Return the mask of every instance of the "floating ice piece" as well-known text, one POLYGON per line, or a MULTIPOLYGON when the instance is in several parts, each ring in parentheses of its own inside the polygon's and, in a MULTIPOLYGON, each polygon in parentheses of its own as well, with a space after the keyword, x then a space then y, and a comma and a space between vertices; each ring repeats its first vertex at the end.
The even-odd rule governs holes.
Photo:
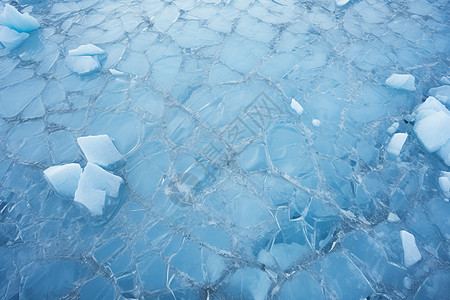
POLYGON ((385 83, 389 86, 393 88, 406 90, 411 91, 415 91, 415 83, 414 85, 415 78, 413 75, 407 74, 393 74, 387 79, 385 83))
POLYGON ((442 86, 430 89, 429 91, 429 95, 434 97, 442 103, 446 105, 450 105, 450 85, 444 85, 442 86))
POLYGON ((113 143, 111 139, 108 135, 99 135, 95 136, 80 137, 76 139, 84 155, 89 162, 96 164, 107 169, 113 168, 124 161, 123 157, 116 148, 113 143))
POLYGON ((416 263, 421 260, 422 257, 418 249, 416 244, 414 235, 406 231, 402 230, 400 232, 403 250, 404 252, 404 262, 406 267, 408 267, 412 266, 416 263))
POLYGON ((68 164, 50 167, 44 170, 44 176, 47 181, 55 190, 59 194, 66 197, 74 197, 78 184, 82 170, 79 164, 73 163, 68 164))
POLYGON ((450 85, 450 76, 443 76, 440 80, 441 83, 446 85, 450 85))
POLYGON ((387 148, 387 152, 388 152, 396 156, 398 156, 399 155, 406 140, 408 136, 408 134, 406 133, 397 133, 393 135, 387 148))
POLYGON ((290 106, 291 106, 291 108, 297 112, 297 114, 301 115, 302 114, 304 110, 302 106, 294 99, 292 98, 290 106))
POLYGON ((313 126, 318 127, 320 126, 321 122, 321 121, 317 119, 313 119, 312 122, 313 126))
POLYGON ((447 111, 446 107, 434 97, 428 97, 425 102, 420 105, 416 110, 414 113, 414 117, 416 122, 417 122, 437 112, 443 111, 447 111))
POLYGON ((112 75, 119 76, 124 74, 124 72, 119 71, 115 69, 109 69, 109 70, 112 75))
POLYGON ((71 50, 68 51, 69 55, 74 56, 89 56, 102 55, 106 54, 106 51, 94 45, 90 44, 85 44, 87 45, 82 45, 75 49, 71 50))
POLYGON ((439 185, 444 194, 445 197, 449 198, 450 196, 450 172, 441 171, 441 177, 439 177, 439 185))
POLYGON ((38 21, 27 13, 22 14, 19 12, 12 6, 6 3, 4 9, 0 16, 0 25, 3 25, 15 30, 18 32, 30 32, 35 30, 40 27, 38 21))
POLYGON ((100 70, 100 64, 97 57, 89 56, 70 56, 70 55, 66 57, 66 64, 68 68, 72 71, 77 73, 81 75, 86 75, 96 71, 100 70))
POLYGON ((393 213, 389 213, 387 220, 392 223, 399 222, 400 220, 400 219, 397 214, 393 213))
POLYGON ((428 152, 432 153, 438 150, 445 145, 450 138, 450 114, 447 109, 446 111, 442 111, 436 112, 416 122, 413 129, 417 136, 420 141, 428 152))
POLYGON ((102 214, 104 205, 105 205, 106 196, 113 198, 117 198, 119 195, 119 191, 123 181, 123 179, 106 171, 97 165, 88 162, 81 175, 75 194, 75 201, 82 204, 88 208, 93 215, 98 215, 102 214))
POLYGON ((399 126, 399 123, 397 122, 393 123, 387 130, 387 132, 391 134, 395 133, 395 130, 396 132, 399 126))
POLYGON ((343 6, 349 2, 351 0, 336 0, 336 5, 341 6, 343 6))
POLYGON ((3 46, 9 50, 13 50, 19 46, 29 37, 29 33, 18 32, 5 26, 0 26, 0 41, 3 46))

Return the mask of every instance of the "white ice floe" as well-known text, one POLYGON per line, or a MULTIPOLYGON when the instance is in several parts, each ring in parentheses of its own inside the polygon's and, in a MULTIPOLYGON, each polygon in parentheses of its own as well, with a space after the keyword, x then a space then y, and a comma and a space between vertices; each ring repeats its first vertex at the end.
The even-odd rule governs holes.
POLYGON ((416 263, 421 260, 422 257, 416 244, 414 235, 406 231, 402 230, 400 232, 402 244, 404 255, 404 262, 406 267, 408 267, 412 266, 416 263))
POLYGON ((82 45, 75 49, 69 51, 66 57, 66 65, 70 70, 79 74, 80 75, 85 75, 101 70, 101 62, 106 56, 106 51, 96 46, 91 44, 86 45, 82 45))
POLYGON ((419 140, 423 145, 427 151, 431 153, 436 152, 443 159, 446 164, 450 166, 450 112, 443 104, 433 97, 429 97, 426 101, 418 107, 414 113, 415 121, 414 130, 419 140))
POLYGON ((106 54, 106 51, 92 44, 85 44, 87 45, 82 45, 75 49, 71 50, 68 51, 69 55, 74 56, 89 56, 102 55, 106 54))
POLYGON ((445 197, 450 198, 450 172, 441 171, 441 175, 439 178, 439 185, 445 197))
POLYGON ((12 6, 8 4, 5 4, 3 12, 0 15, 0 25, 3 25, 18 32, 30 32, 35 30, 39 28, 40 26, 38 22, 35 18, 31 16, 27 13, 22 14, 19 12, 12 6))
POLYGON ((408 134, 406 133, 395 133, 391 139, 387 148, 387 152, 388 152, 396 156, 398 156, 399 155, 406 140, 408 136, 408 134))
POLYGON ((296 113, 300 115, 302 114, 304 110, 302 106, 294 99, 292 97, 291 103, 290 105, 293 110, 297 112, 296 113))
POLYGON ((313 119, 312 121, 312 125, 316 127, 319 127, 321 125, 321 121, 317 119, 313 119))
POLYGON ((415 83, 414 85, 415 78, 413 75, 407 74, 393 74, 387 79, 385 83, 389 86, 396 89, 401 89, 411 91, 415 91, 415 83))
POLYGON ((74 197, 78 184, 82 170, 79 164, 73 163, 68 164, 50 167, 44 170, 44 176, 47 181, 55 190, 59 194, 66 197, 74 197))
POLYGON ((117 198, 119 195, 119 191, 123 181, 123 179, 106 171, 97 165, 88 162, 81 175, 75 195, 74 201, 82 204, 88 208, 93 215, 100 215, 103 213, 103 209, 105 205, 106 197, 117 198))
POLYGON ((22 32, 18 32, 5 26, 0 25, 0 42, 3 46, 9 50, 12 50, 16 48, 22 44, 29 36, 29 34, 27 33, 22 32))
POLYGON ((351 0, 336 0, 336 5, 341 6, 343 6, 349 2, 351 0))
POLYGON ((79 145, 84 155, 89 162, 93 163, 105 168, 112 168, 123 162, 124 160, 123 156, 119 152, 114 145, 111 139, 108 135, 100 135, 96 136, 89 136, 76 138, 79 145))
POLYGON ((397 214, 393 213, 389 213, 387 220, 392 223, 399 222, 400 220, 400 219, 397 214))

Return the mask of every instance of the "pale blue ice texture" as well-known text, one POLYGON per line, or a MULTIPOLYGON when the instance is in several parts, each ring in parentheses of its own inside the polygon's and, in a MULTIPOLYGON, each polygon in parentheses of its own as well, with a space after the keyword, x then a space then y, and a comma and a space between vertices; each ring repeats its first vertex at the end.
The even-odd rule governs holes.
POLYGON ((340 7, 332 0, 232 0, 228 1, 206 0, 120 0, 17 0, 11 4, 37 19, 40 25, 17 49, 0 49, 0 299, 370 299, 445 299, 450 293, 449 225, 450 207, 438 185, 439 172, 450 170, 438 156, 427 153, 415 136, 410 114, 429 94, 429 89, 448 84, 450 44, 450 3, 446 0, 352 0, 340 7), (124 179, 125 185, 119 202, 110 204, 106 215, 93 217, 85 207, 55 193, 43 177, 43 170, 54 165, 78 163, 83 167, 87 164, 76 141, 79 136, 108 135, 127 162, 110 171, 124 179), (108 53, 95 71, 82 77, 67 68, 67 52, 85 44, 94 44, 108 53), (410 267, 406 267, 400 230, 413 234, 422 259, 410 267), (395 131, 409 136, 397 157, 385 152, 392 135, 387 130, 395 121, 401 125, 395 131), (393 74, 413 74, 416 91, 395 90, 384 83, 393 74), (251 115, 254 104, 264 102, 272 108, 270 114, 251 115), (300 116, 290 106, 292 97, 305 109, 300 116), (229 137, 235 128, 242 130, 244 137, 236 142, 229 137), (387 222, 389 213, 398 215, 399 222, 387 222), (312 119, 320 120, 320 127, 312 126, 312 119))

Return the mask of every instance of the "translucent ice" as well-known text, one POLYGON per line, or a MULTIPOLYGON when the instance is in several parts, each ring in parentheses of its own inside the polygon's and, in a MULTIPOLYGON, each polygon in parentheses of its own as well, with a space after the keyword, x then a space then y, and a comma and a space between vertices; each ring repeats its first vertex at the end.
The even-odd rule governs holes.
POLYGON ((8 4, 5 4, 3 12, 0 15, 0 25, 6 26, 19 32, 30 32, 35 30, 40 27, 38 21, 27 13, 22 14, 19 12, 12 6, 8 4))
POLYGON ((441 171, 441 175, 439 178, 439 185, 445 197, 450 198, 450 172, 441 171))
POLYGON ((76 138, 79 145, 84 155, 89 162, 96 164, 104 168, 109 169, 113 168, 124 161, 123 157, 116 148, 113 143, 111 139, 108 135, 100 135, 96 136, 89 136, 76 138))
POLYGON ((113 198, 117 198, 119 195, 119 191, 123 181, 123 179, 102 169, 102 168, 92 163, 88 162, 81 175, 75 195, 75 201, 85 205, 90 210, 93 215, 101 215, 105 204, 106 196, 113 198))
POLYGON ((69 55, 74 56, 89 56, 102 55, 106 53, 105 50, 102 49, 92 44, 85 44, 87 45, 82 45, 75 49, 71 50, 68 51, 69 55))
POLYGON ((0 26, 0 43, 6 48, 10 50, 12 50, 16 48, 22 44, 29 36, 29 34, 27 33, 22 32, 22 33, 16 31, 5 26, 0 26))
POLYGON ((448 105, 450 105, 450 85, 445 85, 439 87, 433 88, 429 90, 429 95, 434 97, 442 103, 448 105))
POLYGON ((398 133, 394 134, 389 143, 386 151, 396 156, 398 156, 399 155, 406 140, 408 136, 408 134, 406 133, 398 133))
POLYGON ((416 244, 414 235, 404 230, 400 231, 400 232, 402 244, 404 255, 404 263, 406 267, 410 267, 414 265, 416 263, 421 260, 422 256, 419 251, 416 244))
POLYGON ((97 58, 92 56, 67 56, 66 59, 66 64, 68 68, 72 71, 77 73, 81 75, 86 75, 100 70, 100 64, 97 58))
POLYGON ((415 86, 414 82, 415 80, 414 76, 413 76, 409 74, 393 74, 386 80, 386 84, 392 88, 401 89, 409 91, 415 91, 415 86))
POLYGON ((79 164, 72 163, 67 165, 54 166, 47 168, 44 172, 44 177, 49 183, 60 195, 73 198, 75 195, 75 191, 76 191, 82 170, 79 164))

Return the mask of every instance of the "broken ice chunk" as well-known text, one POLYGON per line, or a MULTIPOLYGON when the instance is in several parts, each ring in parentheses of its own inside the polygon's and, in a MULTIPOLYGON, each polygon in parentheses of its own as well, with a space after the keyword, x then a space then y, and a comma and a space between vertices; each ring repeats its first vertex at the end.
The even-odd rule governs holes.
POLYGON ((77 194, 80 195, 85 193, 86 191, 94 189, 95 190, 101 190, 105 191, 107 196, 114 198, 117 198, 119 194, 119 190, 123 182, 122 178, 106 171, 100 167, 92 163, 88 162, 81 175, 76 192, 75 193, 75 198, 77 198, 77 194))
POLYGON ((302 106, 294 99, 292 98, 290 106, 291 106, 291 108, 297 112, 297 114, 301 115, 302 114, 304 110, 302 106))
POLYGON ((416 244, 414 235, 406 231, 402 230, 400 231, 401 237, 402 245, 404 253, 404 262, 406 267, 408 267, 412 266, 416 263, 421 260, 422 257, 418 249, 416 244))
POLYGON ((103 209, 105 205, 106 195, 105 191, 93 189, 88 190, 83 190, 79 192, 77 191, 74 201, 84 205, 91 213, 94 216, 103 215, 103 209))
POLYGON ((86 75, 96 71, 100 70, 100 64, 97 57, 89 56, 67 56, 65 61, 67 66, 70 70, 79 74, 80 75, 86 75))
POLYGON ((398 156, 399 155, 406 140, 408 136, 408 134, 406 133, 396 133, 391 139, 386 151, 396 156, 398 156))
POLYGON ((318 127, 320 126, 321 122, 321 121, 317 119, 313 119, 312 122, 313 126, 318 127))
POLYGON ((450 198, 450 172, 441 171, 441 177, 439 177, 439 185, 444 194, 445 197, 450 198))
POLYGON ((415 91, 415 83, 414 85, 415 78, 413 75, 407 74, 393 74, 387 79, 385 83, 389 86, 396 89, 401 89, 411 91, 415 91))
POLYGON ((109 69, 110 73, 115 76, 119 76, 124 74, 124 72, 119 71, 115 69, 109 69))
POLYGON ((79 164, 73 163, 63 165, 50 167, 44 170, 44 176, 47 181, 55 190, 59 194, 66 197, 74 197, 78 184, 82 170, 79 164))
POLYGON ((336 5, 341 6, 343 6, 349 2, 349 0, 336 0, 336 5))
POLYGON ((414 113, 414 117, 416 121, 419 121, 437 112, 443 111, 447 110, 445 106, 435 98, 430 96, 426 100, 426 101, 419 106, 414 113))
POLYGON ((400 220, 400 219, 397 214, 393 213, 389 213, 387 220, 392 223, 399 222, 400 220))
POLYGON ((393 123, 387 130, 387 132, 391 134, 395 133, 395 132, 398 128, 399 127, 399 123, 397 122, 393 123))
POLYGON ((12 6, 6 3, 4 9, 0 16, 0 25, 6 26, 19 32, 30 32, 35 30, 40 27, 38 21, 27 13, 22 14, 19 12, 12 6))
POLYGON ((417 136, 420 141, 428 152, 432 153, 438 150, 447 143, 450 138, 450 130, 448 130, 450 127, 450 114, 447 109, 447 111, 440 111, 432 114, 416 122, 413 129, 417 136))
POLYGON ((106 51, 94 45, 90 44, 85 44, 87 45, 82 45, 75 49, 71 50, 68 51, 69 55, 74 56, 89 56, 102 55, 106 54, 106 51))
POLYGON ((19 46, 29 37, 29 33, 21 33, 7 27, 3 26, 0 25, 0 41, 3 46, 9 50, 13 50, 19 46))
POLYGON ((95 136, 80 137, 76 139, 84 155, 89 162, 93 163, 105 168, 109 169, 115 167, 124 161, 123 157, 116 148, 113 143, 111 139, 108 135, 99 135, 95 136))
POLYGON ((433 88, 429 90, 429 95, 434 97, 442 103, 448 105, 450 104, 450 85, 445 85, 439 87, 433 88))

